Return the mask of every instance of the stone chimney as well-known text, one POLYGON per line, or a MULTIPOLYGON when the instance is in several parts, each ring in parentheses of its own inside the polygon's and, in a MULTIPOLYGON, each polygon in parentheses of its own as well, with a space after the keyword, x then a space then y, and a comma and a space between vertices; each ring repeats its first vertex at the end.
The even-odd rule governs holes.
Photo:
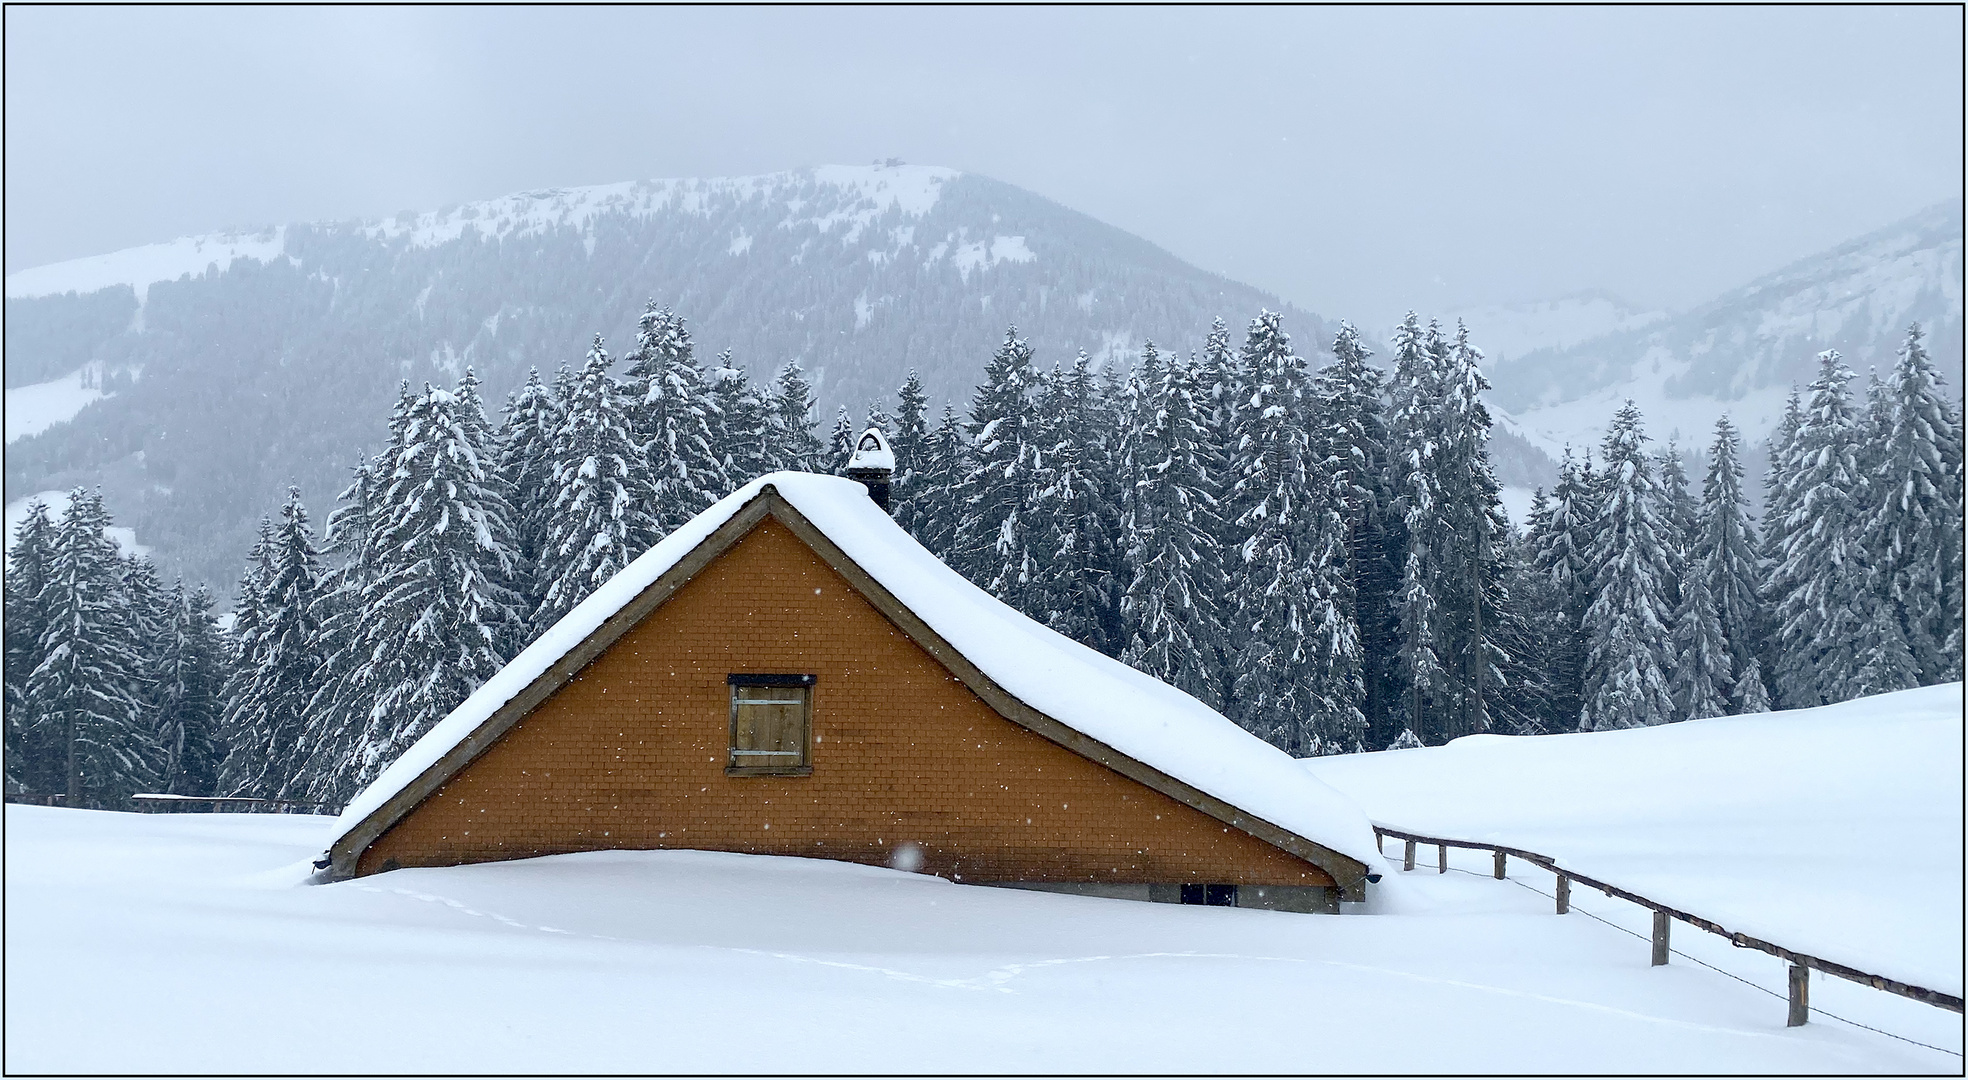
POLYGON ((871 427, 860 436, 844 471, 846 477, 864 483, 876 505, 885 512, 890 512, 890 487, 895 464, 894 454, 886 436, 879 428, 871 427))

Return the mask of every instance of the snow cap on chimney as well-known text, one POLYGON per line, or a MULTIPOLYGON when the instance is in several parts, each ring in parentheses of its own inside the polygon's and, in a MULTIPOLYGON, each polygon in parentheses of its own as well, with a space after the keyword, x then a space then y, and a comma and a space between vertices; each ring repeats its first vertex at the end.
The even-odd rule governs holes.
POLYGON ((846 477, 862 482, 868 489, 871 497, 884 512, 889 512, 889 491, 895 464, 894 453, 886 436, 879 428, 870 427, 860 436, 844 471, 846 477))

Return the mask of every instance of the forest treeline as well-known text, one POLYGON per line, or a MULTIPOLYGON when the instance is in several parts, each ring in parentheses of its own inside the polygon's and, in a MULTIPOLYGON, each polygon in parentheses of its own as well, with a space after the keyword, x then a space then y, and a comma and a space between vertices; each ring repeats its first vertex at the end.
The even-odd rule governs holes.
POLYGON ((1741 440, 1726 418, 1718 422, 1697 494, 1674 447, 1650 451, 1637 408, 1620 409, 1595 455, 1567 453, 1553 491, 1537 491, 1524 529, 1507 520, 1489 459, 1485 383, 1469 333, 1407 316, 1380 366, 1353 328, 1341 325, 1328 364, 1314 371, 1268 311, 1237 342, 1220 319, 1187 356, 1147 347, 1132 365, 1038 364, 1014 327, 1004 335, 966 412, 932 407, 913 372, 891 401, 817 429, 812 390, 796 362, 758 386, 725 353, 703 365, 682 317, 651 304, 620 364, 597 336, 581 365, 527 378, 492 422, 470 369, 454 388, 401 386, 384 449, 358 462, 319 536, 296 492, 263 521, 239 582, 235 617, 222 633, 205 588, 163 587, 147 560, 118 555, 100 494, 76 490, 60 520, 38 503, 15 532, 6 580, 6 782, 10 791, 65 794, 70 805, 120 805, 134 791, 257 796, 340 805, 530 641, 655 541, 749 479, 774 469, 839 470, 864 423, 886 430, 898 456, 891 512, 917 540, 981 587, 1046 625, 1194 694, 1258 736, 1298 756, 1438 743, 1466 734, 1602 730, 1829 702, 1962 677, 1962 428, 1913 327, 1890 376, 1854 399, 1851 370, 1831 351, 1772 437, 1767 505, 1760 532, 1742 493, 1741 440))

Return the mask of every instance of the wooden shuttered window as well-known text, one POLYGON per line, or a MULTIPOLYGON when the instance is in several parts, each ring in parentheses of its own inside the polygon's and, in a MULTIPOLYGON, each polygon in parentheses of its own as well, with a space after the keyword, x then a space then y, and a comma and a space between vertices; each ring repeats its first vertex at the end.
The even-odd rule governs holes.
POLYGON ((810 747, 812 690, 817 677, 807 674, 734 674, 727 676, 730 689, 730 755, 725 773, 736 776, 802 776, 811 774, 810 747))

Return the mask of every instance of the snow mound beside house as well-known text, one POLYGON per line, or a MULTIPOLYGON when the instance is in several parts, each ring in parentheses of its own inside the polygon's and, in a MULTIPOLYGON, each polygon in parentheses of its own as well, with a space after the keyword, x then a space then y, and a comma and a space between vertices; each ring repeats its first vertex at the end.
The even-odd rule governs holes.
MULTIPOLYGON (((1420 834, 1498 843, 1553 857, 1569 868, 1782 946, 1953 995, 1963 993, 1963 684, 1955 683, 1875 696, 1820 708, 1700 720, 1651 728, 1532 737, 1472 736, 1439 747, 1311 759, 1300 766, 1356 800, 1377 823, 1420 834)), ((1677 924, 1676 940, 1703 934, 1677 924)), ((1433 851, 1420 859, 1433 874, 1433 851)))
POLYGON ((438 760, 770 485, 865 571, 1007 692, 1054 719, 1256 817, 1373 867, 1379 866, 1371 825, 1358 805, 1302 770, 1290 756, 1249 734, 1195 698, 1035 623, 975 586, 933 556, 873 504, 863 484, 843 478, 781 471, 755 479, 664 538, 571 611, 381 773, 342 813, 339 836, 353 829, 438 760))

